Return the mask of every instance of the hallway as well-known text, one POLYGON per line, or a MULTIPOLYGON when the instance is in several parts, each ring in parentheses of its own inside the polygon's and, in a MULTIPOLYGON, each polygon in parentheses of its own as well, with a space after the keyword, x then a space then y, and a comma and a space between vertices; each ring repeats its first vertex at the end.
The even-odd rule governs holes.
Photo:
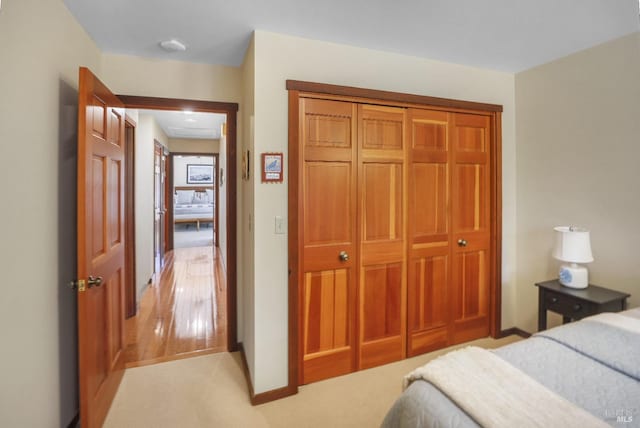
POLYGON ((146 288, 140 301, 137 315, 126 321, 126 367, 134 367, 218 352, 226 350, 226 282, 224 270, 216 247, 177 248, 166 255, 163 272, 146 288))

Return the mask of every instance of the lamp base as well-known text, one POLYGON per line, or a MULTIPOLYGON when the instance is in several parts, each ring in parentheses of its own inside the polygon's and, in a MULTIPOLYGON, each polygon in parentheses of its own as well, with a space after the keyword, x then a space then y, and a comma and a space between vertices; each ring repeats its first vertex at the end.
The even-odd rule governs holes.
POLYGON ((575 263, 572 263, 568 265, 561 265, 559 273, 559 282, 563 285, 567 287, 579 289, 583 289, 588 287, 588 270, 586 267, 579 265, 575 263))

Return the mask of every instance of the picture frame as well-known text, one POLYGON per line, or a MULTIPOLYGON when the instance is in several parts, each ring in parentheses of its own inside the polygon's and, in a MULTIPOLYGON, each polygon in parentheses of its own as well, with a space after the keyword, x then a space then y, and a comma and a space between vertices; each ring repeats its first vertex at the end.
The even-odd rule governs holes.
POLYGON ((213 184, 214 180, 214 173, 212 164, 187 164, 187 184, 213 184))
POLYGON ((283 181, 283 153, 262 153, 261 158, 262 183, 275 183, 283 181))

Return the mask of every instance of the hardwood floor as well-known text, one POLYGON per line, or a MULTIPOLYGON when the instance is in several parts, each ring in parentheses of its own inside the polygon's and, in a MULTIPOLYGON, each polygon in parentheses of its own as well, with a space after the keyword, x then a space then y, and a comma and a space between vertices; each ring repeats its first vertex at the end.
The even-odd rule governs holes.
POLYGON ((126 367, 135 367, 226 350, 226 279, 222 265, 216 249, 212 247, 197 247, 195 248, 178 248, 167 253, 163 270, 159 278, 147 287, 141 298, 137 315, 126 321, 127 346, 126 351, 126 367))

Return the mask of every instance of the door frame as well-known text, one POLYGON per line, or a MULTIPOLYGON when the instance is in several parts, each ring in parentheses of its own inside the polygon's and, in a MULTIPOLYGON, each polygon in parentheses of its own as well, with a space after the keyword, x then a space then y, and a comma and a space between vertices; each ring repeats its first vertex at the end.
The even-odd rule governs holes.
POLYGON ((226 114, 227 118, 227 162, 225 166, 228 172, 226 185, 227 199, 227 262, 226 270, 227 284, 227 351, 233 352, 238 350, 237 329, 237 113, 239 108, 237 103, 151 97, 128 95, 116 95, 124 104, 126 109, 182 110, 188 110, 198 112, 226 114))
POLYGON ((136 121, 125 112, 125 211, 125 317, 128 318, 135 316, 137 311, 136 275, 135 224, 135 132, 137 125, 136 121))
POLYGON ((299 349, 300 339, 299 287, 303 282, 300 264, 299 244, 303 226, 300 215, 302 196, 300 162, 299 119, 300 100, 302 96, 345 101, 404 107, 427 107, 431 109, 472 113, 491 113, 491 135, 489 143, 491 147, 490 170, 491 221, 490 252, 491 257, 489 327, 491 337, 496 338, 501 335, 501 259, 502 237, 501 120, 502 106, 498 105, 360 88, 292 80, 286 80, 286 87, 288 94, 288 172, 288 261, 289 265, 288 300, 288 384, 282 396, 291 395, 297 393, 299 382, 300 353, 299 349))
MULTIPOLYGON (((174 176, 174 162, 176 156, 189 156, 212 157, 215 159, 215 167, 214 179, 215 203, 214 222, 213 226, 214 230, 214 247, 219 247, 219 175, 219 153, 189 152, 170 152, 169 155, 170 164, 169 173, 169 180, 168 178, 170 192, 174 192, 175 187, 174 176)), ((171 209, 168 210, 169 214, 168 219, 172 232, 168 235, 170 236, 169 242, 170 246, 169 250, 174 249, 174 235, 175 231, 173 205, 172 203, 171 209)))

